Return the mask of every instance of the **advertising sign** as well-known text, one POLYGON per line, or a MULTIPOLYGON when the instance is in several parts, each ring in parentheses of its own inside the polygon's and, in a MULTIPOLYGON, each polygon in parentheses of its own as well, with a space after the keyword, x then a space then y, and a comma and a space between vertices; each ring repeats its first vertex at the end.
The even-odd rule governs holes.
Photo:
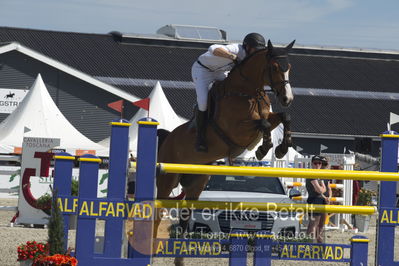
POLYGON ((17 221, 18 224, 48 224, 48 215, 43 211, 35 207, 34 202, 32 202, 32 198, 36 199, 42 195, 39 194, 49 192, 49 185, 37 182, 41 176, 47 177, 49 174, 49 170, 45 167, 50 165, 51 156, 48 158, 43 156, 43 154, 53 155, 47 151, 60 145, 60 139, 56 138, 48 138, 24 137, 23 142, 23 149, 21 165, 21 176, 19 190, 18 208, 19 214, 17 221), (37 195, 34 191, 41 191, 37 195), (49 165, 45 165, 47 161, 49 165), (31 182, 31 176, 32 178, 32 185, 31 182))
POLYGON ((8 89, 4 88, 0 88, 0 113, 12 113, 18 106, 22 101, 26 95, 29 91, 28 90, 8 89))

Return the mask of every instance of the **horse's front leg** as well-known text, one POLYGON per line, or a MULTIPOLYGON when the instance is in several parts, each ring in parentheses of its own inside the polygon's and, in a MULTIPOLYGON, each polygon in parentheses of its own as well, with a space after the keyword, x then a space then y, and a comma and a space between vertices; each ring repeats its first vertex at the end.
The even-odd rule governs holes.
POLYGON ((280 159, 281 158, 288 152, 288 148, 292 146, 292 142, 290 125, 291 119, 289 114, 283 112, 281 113, 277 113, 277 115, 281 117, 281 120, 283 124, 284 129, 283 134, 283 139, 280 145, 277 146, 275 150, 275 154, 276 158, 280 159))
POLYGON ((255 154, 257 159, 259 160, 263 159, 263 158, 273 146, 273 144, 271 138, 271 133, 272 127, 271 123, 267 120, 265 119, 261 119, 263 120, 259 120, 259 125, 263 133, 263 141, 261 146, 259 146, 255 154))
MULTIPOLYGON (((192 214, 192 210, 190 209, 185 209, 185 210, 184 214, 182 211, 179 215, 180 215, 179 220, 179 224, 175 229, 175 233, 177 238, 183 239, 187 239, 186 238, 185 234, 188 234, 189 228, 189 221, 192 214)), ((174 262, 175 266, 184 266, 184 257, 175 257, 174 262)))
POLYGON ((292 143, 290 127, 290 115, 282 112, 280 113, 270 113, 267 120, 264 119, 260 120, 260 127, 263 132, 263 142, 261 146, 259 146, 256 152, 256 156, 258 160, 261 160, 273 146, 271 138, 271 131, 275 128, 282 122, 284 127, 283 138, 282 143, 276 148, 275 153, 276 158, 280 159, 288 152, 288 148, 292 146, 292 143))

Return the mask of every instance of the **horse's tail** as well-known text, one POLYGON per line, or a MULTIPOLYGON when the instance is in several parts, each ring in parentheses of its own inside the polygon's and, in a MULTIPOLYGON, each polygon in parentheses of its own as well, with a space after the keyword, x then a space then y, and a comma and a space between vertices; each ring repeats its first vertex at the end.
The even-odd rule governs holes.
POLYGON ((170 133, 171 132, 165 129, 159 129, 157 130, 158 142, 158 152, 162 144, 166 138, 170 133))

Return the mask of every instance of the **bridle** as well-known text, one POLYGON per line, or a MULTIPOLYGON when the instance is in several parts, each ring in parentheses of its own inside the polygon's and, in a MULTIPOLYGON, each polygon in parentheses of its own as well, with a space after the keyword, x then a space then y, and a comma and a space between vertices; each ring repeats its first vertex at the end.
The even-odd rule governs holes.
POLYGON ((272 90, 275 95, 278 96, 281 94, 280 90, 276 86, 281 84, 284 88, 288 84, 290 84, 290 82, 287 78, 277 83, 274 82, 272 77, 273 71, 273 66, 272 61, 278 59, 284 59, 288 60, 288 55, 286 54, 278 55, 274 55, 267 51, 265 56, 266 61, 269 61, 269 67, 264 67, 262 74, 261 86, 255 81, 246 76, 242 71, 242 64, 261 50, 258 50, 245 59, 244 61, 237 65, 232 69, 237 68, 238 71, 241 77, 248 82, 252 83, 256 87, 255 94, 251 95, 246 93, 239 92, 225 91, 222 97, 236 96, 240 97, 260 99, 264 96, 265 92, 263 88, 263 84, 265 84, 266 72, 268 72, 269 76, 269 83, 272 90))
POLYGON ((273 71, 272 66, 273 68, 273 60, 281 58, 288 60, 288 55, 281 55, 273 56, 268 53, 267 52, 266 56, 269 61, 269 76, 270 86, 273 92, 278 96, 280 92, 279 91, 276 87, 276 85, 280 85, 280 84, 284 87, 288 84, 290 84, 290 81, 287 79, 285 79, 280 82, 276 83, 274 82, 272 77, 273 71))

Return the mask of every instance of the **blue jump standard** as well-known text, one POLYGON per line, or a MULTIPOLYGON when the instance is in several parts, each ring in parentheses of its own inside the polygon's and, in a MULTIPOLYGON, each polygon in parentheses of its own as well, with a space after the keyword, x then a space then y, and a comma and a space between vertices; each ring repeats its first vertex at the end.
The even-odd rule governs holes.
MULTIPOLYGON (((129 124, 127 120, 118 120, 111 123, 112 130, 110 149, 110 160, 107 198, 97 198, 97 188, 99 164, 101 160, 97 156, 87 155, 80 157, 79 197, 71 197, 72 171, 75 157, 65 153, 56 155, 54 186, 58 194, 58 203, 64 216, 64 231, 67 238, 69 215, 78 215, 75 253, 80 265, 150 265, 153 257, 181 256, 186 257, 229 257, 229 265, 247 265, 248 233, 241 231, 232 232, 229 240, 167 239, 158 239, 154 246, 152 235, 153 223, 155 212, 153 201, 155 197, 155 181, 157 154, 157 121, 149 117, 139 120, 138 147, 135 201, 127 201, 126 196, 126 178, 129 160, 129 124), (104 245, 102 254, 94 251, 96 219, 105 219, 104 245), (122 244, 126 238, 124 225, 125 219, 134 219, 133 235, 128 246, 128 258, 123 258, 122 254, 127 253, 122 244), (229 246, 228 251, 221 250, 223 245, 229 246)), ((254 252, 254 265, 271 265, 271 260, 304 260, 345 262, 351 265, 367 265, 368 253, 368 239, 361 236, 352 237, 350 245, 276 242, 268 232, 261 231, 256 234, 255 245, 251 247, 254 252), (344 258, 343 249, 350 249, 350 258, 344 258)), ((399 211, 396 207, 396 184, 392 182, 381 182, 380 190, 377 250, 377 265, 397 265, 393 260, 394 230, 399 223, 399 211)), ((382 136, 382 162, 381 171, 397 173, 398 143, 397 132, 384 132, 382 136)))

